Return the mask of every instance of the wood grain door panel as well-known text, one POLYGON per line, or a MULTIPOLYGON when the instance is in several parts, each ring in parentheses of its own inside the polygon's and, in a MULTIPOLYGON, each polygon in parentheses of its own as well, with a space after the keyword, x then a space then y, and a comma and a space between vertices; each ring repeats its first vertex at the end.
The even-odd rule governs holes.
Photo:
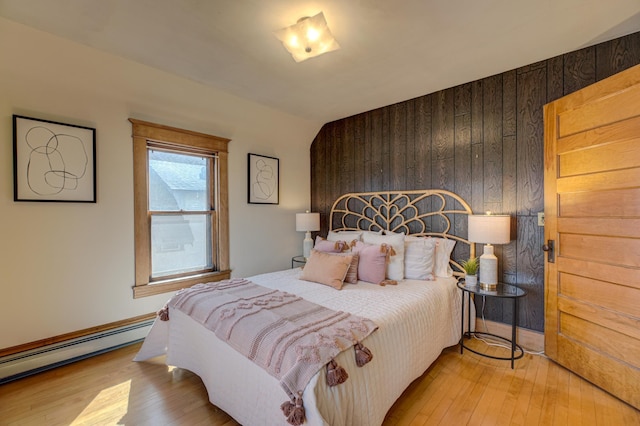
POLYGON ((598 386, 637 408, 638 396, 640 392, 640 373, 637 367, 613 359, 606 354, 560 335, 558 335, 558 346, 559 352, 572 355, 564 358, 560 364, 598 386))
POLYGON ((559 276, 559 290, 558 294, 564 296, 580 301, 591 304, 597 307, 611 310, 621 314, 633 317, 640 317, 640 305, 635 303, 640 295, 640 289, 609 282, 566 273, 561 273, 559 276))
POLYGON ((579 150, 570 151, 564 154, 559 154, 558 172, 560 177, 570 176, 609 171, 614 167, 618 169, 623 169, 633 167, 638 167, 640 164, 640 138, 634 138, 625 140, 603 144, 579 150))
POLYGON ((555 240, 556 263, 545 262, 545 351, 549 357, 634 406, 640 408, 640 282, 640 67, 637 66, 545 106, 545 240, 555 240))
MULTIPOLYGON (((558 246, 557 254, 560 256, 582 259, 598 263, 604 263, 625 266, 636 267, 640 266, 640 240, 632 238, 621 237, 580 234, 559 233, 558 246)), ((606 232, 606 229, 600 229, 599 232, 606 232)))
MULTIPOLYGON (((640 86, 633 85, 617 91, 614 97, 600 96, 595 93, 596 98, 558 113, 558 136, 562 138, 572 134, 584 132, 588 130, 606 126, 613 123, 629 119, 640 115, 637 109, 637 103, 640 96, 640 86)), ((562 103, 562 99, 556 102, 562 103)))
POLYGON ((636 356, 640 350, 640 346, 637 339, 629 339, 628 335, 612 329, 594 323, 589 321, 563 312, 560 316, 560 333, 566 338, 571 339, 580 344, 590 347, 594 350, 607 355, 610 357, 615 358, 636 368, 640 368, 640 357, 636 356))

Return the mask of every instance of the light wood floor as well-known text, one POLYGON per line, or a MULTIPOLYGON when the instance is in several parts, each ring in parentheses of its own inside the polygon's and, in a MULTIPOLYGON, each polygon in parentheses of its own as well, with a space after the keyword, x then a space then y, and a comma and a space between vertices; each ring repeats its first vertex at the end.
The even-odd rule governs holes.
MULTIPOLYGON (((460 355, 458 348, 448 348, 424 375, 413 383, 390 410, 383 425, 640 425, 640 412, 543 357, 528 355, 516 362, 516 369, 510 370, 509 362, 484 358, 469 352, 460 355)), ((212 425, 217 426, 237 425, 235 421, 208 402, 206 392, 199 378, 188 371, 165 366, 162 358, 140 363, 130 361, 141 345, 138 344, 0 386, 0 425, 212 425)), ((503 356, 503 349, 487 347, 488 352, 503 356)), ((485 345, 481 341, 473 345, 485 345)))

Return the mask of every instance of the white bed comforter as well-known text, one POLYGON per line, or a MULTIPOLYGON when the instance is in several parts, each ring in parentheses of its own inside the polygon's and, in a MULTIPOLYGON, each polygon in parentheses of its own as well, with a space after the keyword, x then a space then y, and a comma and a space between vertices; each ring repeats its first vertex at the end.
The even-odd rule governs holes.
MULTIPOLYGON (((396 286, 380 286, 363 282, 347 284, 339 291, 327 286, 299 280, 300 268, 247 278, 257 284, 300 295, 311 302, 371 319, 380 327, 362 343, 373 352, 373 360, 361 368, 357 367, 351 349, 342 353, 335 359, 350 375, 346 382, 334 387, 327 387, 324 368, 312 378, 303 395, 307 425, 380 425, 389 409, 411 382, 421 375, 445 348, 457 344, 461 334, 460 325, 461 295, 454 278, 439 278, 435 281, 404 280, 396 286)), ((206 386, 210 401, 245 426, 287 424, 279 405, 288 399, 278 380, 238 353, 201 325, 179 311, 172 310, 168 322, 156 320, 141 349, 133 360, 140 361, 165 354, 167 364, 187 369, 200 376, 206 386)))

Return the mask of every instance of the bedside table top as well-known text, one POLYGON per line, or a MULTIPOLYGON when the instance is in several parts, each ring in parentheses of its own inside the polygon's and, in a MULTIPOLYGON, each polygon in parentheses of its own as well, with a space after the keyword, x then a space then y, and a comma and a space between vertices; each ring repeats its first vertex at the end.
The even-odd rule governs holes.
POLYGON ((492 290, 485 290, 480 287, 480 285, 467 285, 462 281, 458 281, 457 285, 461 290, 482 296, 486 296, 502 298, 518 298, 526 295, 526 291, 514 285, 502 283, 498 283, 496 288, 492 290))

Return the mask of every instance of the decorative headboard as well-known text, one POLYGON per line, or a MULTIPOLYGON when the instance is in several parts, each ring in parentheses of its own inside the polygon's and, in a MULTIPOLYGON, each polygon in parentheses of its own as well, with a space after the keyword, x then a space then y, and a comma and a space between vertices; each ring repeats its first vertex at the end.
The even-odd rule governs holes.
POLYGON ((355 193, 349 193, 341 196, 333 204, 329 218, 329 229, 333 231, 359 230, 403 232, 407 235, 438 237, 452 239, 458 242, 452 254, 451 264, 456 276, 464 275, 458 261, 475 256, 475 245, 467 240, 467 216, 473 213, 470 206, 457 194, 444 190, 408 190, 406 191, 394 191, 355 193))

